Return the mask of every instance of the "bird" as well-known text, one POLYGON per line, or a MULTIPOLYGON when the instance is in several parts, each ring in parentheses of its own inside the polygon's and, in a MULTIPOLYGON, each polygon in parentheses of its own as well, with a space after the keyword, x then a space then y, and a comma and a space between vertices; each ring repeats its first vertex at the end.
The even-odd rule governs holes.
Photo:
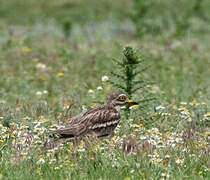
POLYGON ((59 129, 52 132, 52 135, 55 135, 56 137, 63 138, 70 138, 81 137, 86 135, 91 134, 95 137, 102 137, 110 135, 114 130, 117 126, 121 118, 120 113, 120 109, 127 104, 134 105, 138 104, 138 103, 131 100, 130 101, 126 94, 119 92, 112 92, 107 98, 104 104, 104 105, 99 106, 86 111, 82 112, 76 116, 71 119, 69 124, 68 127, 59 129))

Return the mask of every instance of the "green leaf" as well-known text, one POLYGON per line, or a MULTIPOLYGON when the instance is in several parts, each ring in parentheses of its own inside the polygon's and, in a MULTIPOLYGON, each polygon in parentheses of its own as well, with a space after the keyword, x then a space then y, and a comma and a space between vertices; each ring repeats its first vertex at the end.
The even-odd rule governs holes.
POLYGON ((121 85, 118 84, 112 81, 108 81, 111 82, 109 83, 116 87, 120 89, 126 90, 126 88, 121 85))
POLYGON ((125 80, 125 77, 119 74, 117 74, 113 72, 111 72, 112 75, 118 77, 116 78, 121 78, 119 79, 125 80))
POLYGON ((120 62, 116 59, 114 58, 112 58, 112 59, 116 64, 122 66, 120 67, 124 67, 124 64, 120 62))

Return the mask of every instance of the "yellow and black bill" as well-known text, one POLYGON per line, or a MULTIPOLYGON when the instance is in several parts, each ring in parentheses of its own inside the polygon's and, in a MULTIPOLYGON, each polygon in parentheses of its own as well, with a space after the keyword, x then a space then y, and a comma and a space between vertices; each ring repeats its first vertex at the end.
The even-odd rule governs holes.
POLYGON ((128 100, 127 103, 127 104, 132 105, 138 105, 139 103, 132 100, 128 100))

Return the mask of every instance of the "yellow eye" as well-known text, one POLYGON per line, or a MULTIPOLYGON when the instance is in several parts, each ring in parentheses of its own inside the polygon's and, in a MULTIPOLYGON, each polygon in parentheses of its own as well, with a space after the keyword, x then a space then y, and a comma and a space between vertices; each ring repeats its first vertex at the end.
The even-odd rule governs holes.
POLYGON ((126 97, 124 96, 120 96, 119 99, 121 101, 125 101, 126 99, 126 97))

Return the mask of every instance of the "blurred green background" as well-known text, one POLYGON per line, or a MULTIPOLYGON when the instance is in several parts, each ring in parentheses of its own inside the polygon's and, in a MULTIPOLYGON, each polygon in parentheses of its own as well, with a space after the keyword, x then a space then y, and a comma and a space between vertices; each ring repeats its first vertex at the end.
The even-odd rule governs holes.
MULTIPOLYGON (((57 64, 61 66, 66 65, 70 71, 68 80, 64 81, 62 90, 65 91, 66 81, 76 87, 81 83, 87 88, 94 88, 100 81, 100 76, 106 72, 108 73, 114 67, 111 58, 120 57, 123 47, 129 45, 140 50, 140 54, 152 65, 150 70, 147 75, 152 80, 156 81, 158 85, 168 95, 167 98, 171 100, 176 96, 180 99, 184 98, 193 99, 193 97, 200 97, 200 93, 208 94, 209 90, 209 56, 210 8, 208 0, 184 0, 180 1, 174 0, 170 1, 164 0, 157 1, 151 0, 145 1, 131 0, 133 1, 118 0, 114 1, 108 0, 95 1, 97 0, 62 0, 58 1, 54 0, 16 0, 4 1, 2 0, 0 8, 0 43, 1 74, 7 74, 6 81, 2 79, 2 85, 7 81, 10 73, 12 78, 15 72, 17 78, 24 76, 22 73, 26 67, 31 66, 31 61, 23 60, 38 57, 41 62, 53 67, 52 73, 59 70, 57 64), (19 53, 24 46, 29 47, 34 51, 29 56, 19 53), (84 76, 88 77, 84 83, 84 76)), ((51 87, 51 81, 39 82, 23 79, 28 83, 27 87, 33 86, 37 87, 37 83, 51 87)), ((8 94, 11 90, 11 96, 14 96, 13 86, 8 83, 8 94)), ((24 92, 16 90, 16 94, 24 92)), ((54 75, 48 75, 50 80, 54 75)))
POLYGON ((6 81, 2 76, 1 84, 11 81, 7 84, 9 91, 2 91, 1 96, 6 92, 8 99, 14 95, 13 78, 15 72, 17 79, 26 76, 22 74, 25 68, 34 66, 28 59, 35 57, 39 58, 42 63, 52 66, 52 71, 49 72, 49 81, 40 82, 32 78, 33 74, 28 73, 33 80, 28 81, 25 77, 16 82, 17 91, 16 92, 17 96, 24 95, 24 90, 19 91, 22 80, 27 84, 25 87, 50 87, 54 79, 51 73, 61 71, 61 66, 66 66, 70 72, 62 84, 62 91, 66 91, 67 84, 71 84, 75 88, 80 87, 78 91, 84 88, 94 88, 100 81, 100 76, 108 72, 114 68, 111 59, 120 57, 123 47, 127 45, 130 45, 139 50, 141 55, 143 55, 151 67, 147 75, 151 80, 157 82, 158 86, 167 94, 167 99, 171 101, 175 98, 192 100, 195 97, 200 97, 201 92, 205 94, 209 97, 209 54, 210 10, 209 1, 205 0, 184 0, 180 1, 174 0, 170 1, 164 0, 157 1, 151 0, 146 1, 130 0, 132 1, 118 0, 114 1, 108 0, 103 0, 99 1, 93 0, 62 0, 58 1, 54 0, 16 0, 4 1, 2 0, 0 8, 0 40, 1 44, 0 51, 1 74, 5 74, 6 81), (32 52, 27 55, 20 53, 24 47, 32 48, 32 52), (88 79, 84 82, 84 76, 88 79))

